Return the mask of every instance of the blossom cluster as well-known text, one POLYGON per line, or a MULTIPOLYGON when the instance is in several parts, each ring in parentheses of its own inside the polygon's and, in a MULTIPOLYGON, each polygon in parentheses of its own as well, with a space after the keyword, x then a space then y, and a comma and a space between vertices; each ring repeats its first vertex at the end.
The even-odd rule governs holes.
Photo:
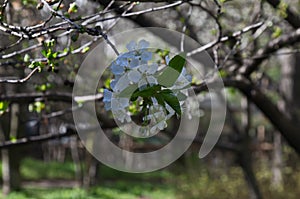
MULTIPOLYGON (((113 61, 109 67, 114 76, 110 83, 111 90, 104 89, 104 96, 103 100, 106 110, 111 110, 115 119, 122 123, 132 121, 131 117, 132 115, 129 108, 133 101, 140 100, 140 106, 137 106, 139 112, 145 111, 143 119, 147 125, 142 127, 140 131, 144 134, 153 134, 160 130, 167 128, 167 120, 177 113, 178 114, 170 102, 159 99, 151 95, 155 87, 160 85, 159 78, 158 78, 161 73, 157 62, 153 62, 154 54, 149 47, 149 43, 143 39, 137 43, 134 40, 127 44, 128 52, 119 55, 116 60, 113 61), (148 93, 140 94, 147 89, 148 93), (134 93, 136 95, 134 99, 132 97, 134 93)), ((180 106, 183 106, 183 101, 177 100, 179 93, 181 94, 186 93, 186 88, 191 82, 191 76, 187 73, 185 68, 183 67, 178 77, 172 86, 160 88, 162 90, 167 89, 174 92, 170 92, 166 95, 171 95, 171 99, 174 96, 180 106)), ((167 55, 165 61, 168 66, 170 60, 169 60, 167 55)))

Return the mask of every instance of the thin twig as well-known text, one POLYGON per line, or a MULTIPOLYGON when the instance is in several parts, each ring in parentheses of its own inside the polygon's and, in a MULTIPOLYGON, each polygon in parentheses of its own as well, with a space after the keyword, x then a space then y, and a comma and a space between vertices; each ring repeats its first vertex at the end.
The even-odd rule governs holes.
POLYGON ((220 41, 218 41, 218 39, 211 42, 199 48, 193 50, 187 53, 187 56, 191 56, 204 51, 209 49, 213 47, 220 42, 225 42, 229 40, 230 38, 235 37, 241 36, 241 35, 250 31, 258 28, 264 24, 263 22, 259 22, 259 23, 254 24, 246 27, 241 30, 238 31, 233 33, 231 36, 225 36, 220 39, 220 41))
POLYGON ((35 73, 40 70, 40 67, 37 67, 35 68, 25 77, 21 79, 10 79, 4 78, 6 79, 0 79, 0 83, 10 83, 12 84, 23 83, 29 80, 34 74, 35 73))
POLYGON ((182 29, 182 32, 180 46, 180 51, 183 52, 184 52, 184 46, 185 34, 187 27, 187 21, 189 20, 192 13, 192 8, 194 7, 190 6, 188 12, 186 19, 185 17, 184 25, 182 29))

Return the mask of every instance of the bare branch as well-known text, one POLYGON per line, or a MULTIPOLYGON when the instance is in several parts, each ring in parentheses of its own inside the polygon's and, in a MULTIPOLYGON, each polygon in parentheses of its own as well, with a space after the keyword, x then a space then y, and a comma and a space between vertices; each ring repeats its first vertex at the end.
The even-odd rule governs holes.
MULTIPOLYGON (((292 27, 296 29, 299 28, 300 28, 300 16, 292 11, 289 6, 286 9, 286 13, 287 15, 285 19, 292 27)), ((267 2, 275 8, 277 8, 279 5, 280 4, 280 0, 267 0, 267 2)))
POLYGON ((254 24, 246 27, 239 31, 235 32, 231 35, 222 37, 220 39, 216 39, 216 40, 209 43, 199 48, 195 49, 194 50, 187 53, 187 56, 191 56, 209 49, 213 47, 220 42, 225 42, 229 40, 230 38, 235 37, 233 38, 237 37, 241 36, 241 35, 250 31, 252 31, 258 28, 263 25, 263 22, 259 22, 259 23, 254 24))
POLYGON ((34 74, 35 73, 40 70, 40 67, 37 67, 35 68, 25 77, 21 79, 12 79, 6 78, 4 79, 0 79, 0 83, 9 83, 14 84, 23 83, 29 80, 34 74))
POLYGON ((276 39, 270 41, 264 48, 260 49, 254 57, 256 58, 251 60, 242 67, 239 70, 240 73, 246 76, 248 76, 259 67, 259 65, 273 53, 282 48, 296 43, 300 41, 300 28, 290 34, 284 35, 276 39))

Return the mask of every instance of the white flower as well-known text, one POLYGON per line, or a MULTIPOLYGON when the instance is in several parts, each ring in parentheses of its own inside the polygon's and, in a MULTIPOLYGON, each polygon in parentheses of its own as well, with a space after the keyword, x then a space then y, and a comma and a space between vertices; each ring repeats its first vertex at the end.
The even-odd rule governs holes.
POLYGON ((132 70, 128 72, 128 79, 133 82, 136 83, 140 82, 139 81, 142 77, 142 73, 138 72, 140 71, 134 70, 132 70))
POLYGON ((150 43, 144 40, 140 40, 138 44, 134 41, 130 41, 126 46, 129 52, 130 51, 134 51, 142 49, 148 48, 150 44, 148 44, 150 43))
MULTIPOLYGON (((149 49, 149 43, 143 39, 138 42, 132 41, 126 45, 129 52, 124 53, 119 55, 115 61, 109 66, 114 76, 110 83, 111 91, 105 89, 103 95, 103 100, 106 110, 111 110, 114 116, 114 118, 121 122, 131 122, 131 114, 129 110, 130 102, 130 97, 124 97, 123 91, 130 86, 135 89, 137 87, 141 90, 148 86, 158 85, 157 75, 158 77, 158 64, 150 62, 153 58, 153 54, 149 49)), ((152 103, 142 97, 142 104, 139 105, 148 109, 145 114, 146 114, 143 119, 147 124, 147 126, 142 126, 139 133, 151 135, 166 128, 168 120, 177 113, 171 106, 165 102, 157 101, 156 97, 146 96, 147 98, 151 97, 152 103)), ((185 95, 187 96, 187 88, 190 84, 192 80, 190 75, 187 73, 184 67, 181 73, 175 82, 173 86, 169 88, 178 97, 181 110, 183 110, 185 95)), ((165 56, 165 61, 168 66, 170 60, 168 56, 165 56)), ((187 107, 191 108, 193 104, 188 102, 187 107)))
POLYGON ((129 106, 129 100, 128 98, 116 97, 112 97, 111 102, 112 111, 113 110, 123 110, 127 107, 129 106))
POLYGON ((131 118, 129 114, 126 110, 129 106, 129 100, 130 99, 122 97, 124 98, 118 96, 112 92, 106 89, 104 89, 103 97, 103 101, 105 104, 105 109, 108 110, 106 111, 111 110, 116 118, 117 119, 121 122, 123 123, 126 119, 127 122, 131 122, 131 118))
POLYGON ((111 108, 111 102, 112 96, 112 92, 106 89, 104 89, 103 97, 103 101, 105 104, 105 108, 106 110, 110 110, 111 108))
POLYGON ((156 78, 154 76, 155 73, 157 72, 158 66, 155 62, 154 64, 148 65, 144 64, 137 67, 128 72, 128 79, 134 83, 138 83, 138 87, 141 89, 145 87, 147 85, 155 85, 158 83, 156 78))
POLYGON ((175 82, 173 86, 169 89, 174 90, 172 89, 177 90, 182 89, 190 85, 192 80, 192 76, 188 74, 187 73, 185 68, 183 68, 181 73, 178 78, 175 82))
POLYGON ((131 118, 129 114, 125 109, 120 109, 122 110, 112 110, 113 113, 116 119, 117 119, 122 123, 124 123, 124 121, 129 122, 131 122, 131 118))
POLYGON ((118 62, 113 62, 110 67, 111 70, 114 75, 120 75, 124 74, 125 70, 125 67, 119 64, 116 63, 118 62))
POLYGON ((186 102, 185 100, 187 114, 189 119, 192 119, 194 117, 202 117, 204 114, 203 110, 200 109, 199 105, 199 101, 203 101, 197 96, 195 97, 191 97, 187 98, 186 102))
POLYGON ((134 41, 132 41, 126 45, 127 48, 130 54, 131 53, 136 57, 131 57, 130 64, 130 68, 136 67, 142 64, 145 64, 152 59, 152 52, 146 49, 149 47, 150 43, 144 40, 140 40, 138 44, 134 41))
POLYGON ((140 56, 141 58, 140 57, 141 61, 148 61, 152 59, 152 52, 151 52, 147 50, 143 50, 140 56))
POLYGON ((114 80, 111 83, 112 88, 114 92, 120 92, 127 88, 130 84, 130 81, 128 77, 128 73, 126 73, 120 77, 118 77, 114 80))
POLYGON ((175 113, 174 109, 166 103, 165 102, 166 110, 170 113, 166 116, 166 120, 170 119, 175 113))
POLYGON ((166 65, 169 65, 170 59, 168 55, 165 56, 165 61, 166 65))

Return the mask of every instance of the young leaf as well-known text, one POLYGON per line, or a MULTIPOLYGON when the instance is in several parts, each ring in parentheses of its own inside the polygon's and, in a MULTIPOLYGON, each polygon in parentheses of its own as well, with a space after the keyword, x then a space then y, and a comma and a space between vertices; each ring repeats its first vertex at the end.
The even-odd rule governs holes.
POLYGON ((2 115, 7 109, 9 105, 9 102, 5 101, 0 101, 0 115, 2 115))
POLYGON ((69 7, 68 11, 69 15, 71 13, 76 13, 78 11, 78 7, 75 2, 74 2, 70 4, 69 7))
POLYGON ((157 92, 161 90, 161 86, 160 85, 156 85, 154 86, 148 87, 140 91, 138 91, 135 93, 139 96, 144 97, 149 97, 154 96, 157 92))
POLYGON ((186 61, 183 55, 175 55, 170 61, 168 66, 162 73, 158 78, 158 83, 163 86, 168 87, 172 87, 178 78, 184 66, 186 61))
POLYGON ((29 62, 30 60, 30 56, 27 54, 25 54, 24 58, 24 62, 29 62))
POLYGON ((119 97, 134 97, 134 95, 138 89, 138 86, 134 84, 135 85, 131 85, 124 89, 119 95, 119 97))
POLYGON ((167 90, 163 90, 161 93, 161 95, 164 99, 167 104, 173 108, 178 115, 181 115, 181 109, 180 104, 177 98, 172 92, 173 91, 167 90))
POLYGON ((187 96, 181 92, 178 92, 177 97, 179 101, 183 101, 187 99, 187 96))
POLYGON ((186 61, 183 54, 179 54, 179 55, 174 56, 170 61, 168 65, 172 68, 176 70, 180 74, 184 66, 186 61))

